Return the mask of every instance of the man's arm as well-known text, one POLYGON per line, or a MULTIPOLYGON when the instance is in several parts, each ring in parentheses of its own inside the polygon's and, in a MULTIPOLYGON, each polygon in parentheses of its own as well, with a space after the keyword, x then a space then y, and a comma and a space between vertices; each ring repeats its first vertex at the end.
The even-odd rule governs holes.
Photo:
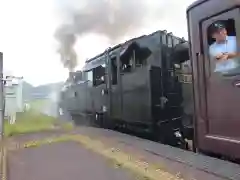
POLYGON ((226 53, 228 59, 237 58, 235 57, 240 57, 240 53, 236 52, 238 53, 226 53))
POLYGON ((236 47, 236 52, 230 52, 232 53, 227 52, 223 54, 227 54, 227 59, 230 59, 240 57, 240 48, 236 46, 238 46, 238 45, 237 41, 236 36, 229 36, 230 43, 229 41, 230 44, 228 45, 235 47, 236 47))

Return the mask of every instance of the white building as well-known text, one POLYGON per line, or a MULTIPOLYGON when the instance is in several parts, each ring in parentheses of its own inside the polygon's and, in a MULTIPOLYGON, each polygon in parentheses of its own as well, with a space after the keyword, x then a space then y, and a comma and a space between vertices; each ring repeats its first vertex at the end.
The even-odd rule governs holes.
POLYGON ((14 123, 16 118, 16 113, 19 112, 23 112, 24 108, 23 95, 23 78, 21 77, 15 77, 8 74, 3 74, 4 77, 2 78, 6 80, 6 83, 4 87, 5 106, 5 110, 4 115, 9 118, 11 123, 14 123))

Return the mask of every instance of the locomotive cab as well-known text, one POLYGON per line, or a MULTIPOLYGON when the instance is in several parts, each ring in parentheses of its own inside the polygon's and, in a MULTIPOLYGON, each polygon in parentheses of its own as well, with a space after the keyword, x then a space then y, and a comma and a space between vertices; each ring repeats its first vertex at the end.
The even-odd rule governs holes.
POLYGON ((223 155, 238 159, 240 158, 240 113, 239 109, 240 105, 240 72, 239 63, 240 58, 239 54, 240 40, 240 0, 229 0, 225 1, 219 0, 199 0, 190 6, 187 11, 190 47, 190 55, 192 64, 194 97, 195 117, 194 125, 195 127, 195 138, 198 151, 223 155))

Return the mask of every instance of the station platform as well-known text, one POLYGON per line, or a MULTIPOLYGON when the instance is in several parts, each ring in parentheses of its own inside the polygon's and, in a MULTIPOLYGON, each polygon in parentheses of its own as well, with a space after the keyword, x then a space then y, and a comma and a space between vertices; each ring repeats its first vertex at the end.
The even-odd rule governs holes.
POLYGON ((149 177, 149 179, 162 179, 164 172, 164 177, 168 177, 173 179, 192 180, 240 180, 240 165, 225 161, 197 154, 147 140, 110 130, 86 126, 81 126, 67 133, 59 131, 54 132, 36 133, 14 137, 9 140, 9 144, 14 143, 22 143, 32 141, 37 141, 48 138, 58 138, 62 136, 77 136, 90 139, 81 145, 71 142, 61 142, 43 145, 38 147, 28 148, 24 148, 12 151, 10 147, 7 157, 7 176, 9 180, 22 179, 56 179, 103 179, 107 180, 122 179, 135 179, 138 175, 142 177, 149 177), (89 143, 94 144, 102 143, 101 147, 93 145, 92 148, 87 147, 89 143), (110 154, 102 153, 104 150, 103 148, 110 150, 110 154), (136 174, 136 169, 141 172, 136 174), (121 168, 116 168, 117 165, 121 166, 121 168), (153 177, 150 172, 155 173, 153 177), (156 174, 153 170, 159 171, 156 174), (113 162, 114 157, 116 161, 113 162))

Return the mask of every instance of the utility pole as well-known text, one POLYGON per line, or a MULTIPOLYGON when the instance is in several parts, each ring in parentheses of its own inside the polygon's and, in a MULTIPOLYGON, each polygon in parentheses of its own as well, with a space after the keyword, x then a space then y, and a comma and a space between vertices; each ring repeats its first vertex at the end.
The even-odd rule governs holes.
POLYGON ((0 52, 0 80, 1 78, 0 83, 0 137, 2 141, 4 133, 3 131, 4 129, 4 96, 3 85, 4 87, 3 82, 3 54, 4 53, 0 52))

